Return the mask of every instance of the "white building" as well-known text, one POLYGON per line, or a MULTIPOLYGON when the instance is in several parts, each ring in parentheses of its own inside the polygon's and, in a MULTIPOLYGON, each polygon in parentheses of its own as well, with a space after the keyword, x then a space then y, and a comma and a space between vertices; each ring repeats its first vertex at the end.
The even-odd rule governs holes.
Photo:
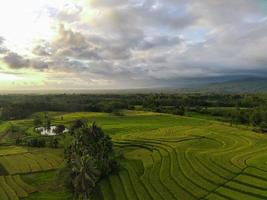
MULTIPOLYGON (((39 132, 41 135, 45 135, 52 136, 56 135, 55 129, 56 131, 56 126, 52 126, 51 125, 50 130, 46 129, 45 127, 41 127, 35 128, 35 131, 39 132)), ((65 130, 62 132, 64 133, 68 132, 68 130, 66 127, 65 130)))

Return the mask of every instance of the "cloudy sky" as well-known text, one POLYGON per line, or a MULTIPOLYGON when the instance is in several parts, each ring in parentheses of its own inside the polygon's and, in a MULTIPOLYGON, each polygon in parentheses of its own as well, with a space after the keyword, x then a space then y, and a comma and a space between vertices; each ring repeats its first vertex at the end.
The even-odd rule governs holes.
POLYGON ((103 0, 9 0, 0 2, 0 89, 87 89, 130 88, 170 86, 176 85, 183 80, 198 78, 249 75, 267 75, 267 0, 261 0, 103 0))

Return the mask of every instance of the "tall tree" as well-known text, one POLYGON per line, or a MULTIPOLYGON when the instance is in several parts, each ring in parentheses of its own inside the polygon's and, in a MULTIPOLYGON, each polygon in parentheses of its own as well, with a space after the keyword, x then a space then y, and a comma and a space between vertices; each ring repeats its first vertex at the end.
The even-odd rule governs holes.
POLYGON ((70 186, 76 197, 83 199, 87 199, 95 187, 98 181, 103 177, 107 175, 112 172, 117 165, 113 155, 114 153, 113 151, 111 138, 104 133, 103 130, 94 123, 90 127, 85 121, 79 120, 73 124, 71 133, 73 137, 72 143, 66 148, 65 152, 65 156, 67 160, 67 168, 69 169, 71 182, 70 186))

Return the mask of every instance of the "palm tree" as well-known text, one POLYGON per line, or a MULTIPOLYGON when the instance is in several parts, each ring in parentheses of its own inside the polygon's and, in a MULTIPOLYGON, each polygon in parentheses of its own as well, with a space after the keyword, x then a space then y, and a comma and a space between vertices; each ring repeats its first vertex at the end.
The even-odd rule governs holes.
POLYGON ((86 155, 87 156, 78 157, 74 160, 74 164, 72 169, 74 174, 76 174, 76 175, 73 181, 74 191, 76 195, 79 199, 89 199, 89 196, 92 191, 93 188, 95 188, 97 182, 100 174, 96 167, 94 160, 90 156, 86 155))
POLYGON ((89 197, 99 180, 110 173, 112 169, 111 163, 114 167, 116 162, 112 156, 113 152, 111 138, 104 133, 101 128, 94 123, 90 126, 84 121, 81 123, 75 123, 80 125, 72 129, 71 135, 73 136, 72 143, 65 150, 65 157, 67 160, 67 166, 70 175, 66 182, 66 183, 70 183, 70 187, 75 194, 76 197, 80 199, 89 199, 89 197))

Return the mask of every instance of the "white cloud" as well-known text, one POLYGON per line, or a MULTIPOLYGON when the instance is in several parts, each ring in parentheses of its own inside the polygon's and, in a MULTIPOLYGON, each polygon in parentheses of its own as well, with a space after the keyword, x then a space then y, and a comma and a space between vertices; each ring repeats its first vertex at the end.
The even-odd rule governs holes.
MULTIPOLYGON (((6 20, 4 24, 12 24, 17 25, 9 30, 16 34, 18 46, 12 42, 13 37, 7 37, 7 32, 1 30, 0 35, 5 36, 6 42, 0 39, 0 53, 4 54, 3 60, 12 68, 30 68, 58 73, 63 72, 79 79, 79 85, 91 83, 99 84, 110 83, 115 87, 123 85, 128 86, 149 86, 162 83, 172 84, 175 79, 186 78, 247 74, 261 74, 267 70, 267 57, 265 53, 267 49, 267 3, 263 0, 226 0, 222 1, 206 0, 201 1, 195 0, 112 0, 108 1, 100 0, 79 0, 75 1, 69 0, 57 0, 54 5, 52 0, 38 4, 34 3, 33 13, 25 4, 19 12, 22 19, 12 17, 8 14, 0 14, 6 20), (26 36, 29 31, 34 31, 29 41, 26 36), (21 10, 28 11, 30 15, 25 14, 21 10), (29 24, 21 23, 29 20, 29 24), (28 19, 34 15, 34 20, 28 19), (26 42, 26 45, 18 45, 26 42), (26 51, 20 51, 22 47, 26 51)), ((12 10, 14 6, 9 5, 8 10, 12 10)), ((58 84, 64 84, 65 79, 58 84)))

